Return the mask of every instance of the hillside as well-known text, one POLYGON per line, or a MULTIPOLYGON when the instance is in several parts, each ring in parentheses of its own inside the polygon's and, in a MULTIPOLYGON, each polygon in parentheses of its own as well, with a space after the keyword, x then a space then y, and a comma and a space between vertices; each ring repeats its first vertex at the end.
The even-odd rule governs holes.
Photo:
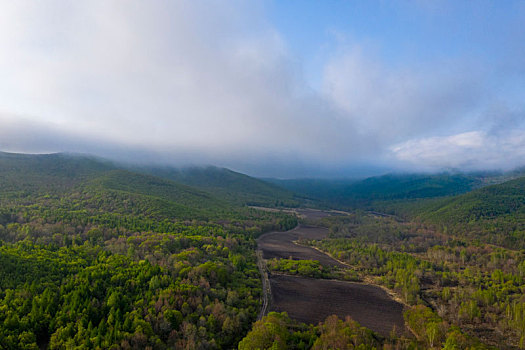
POLYGON ((446 232, 458 235, 465 235, 496 244, 516 248, 525 248, 525 176, 504 183, 481 188, 465 194, 424 204, 418 208, 414 207, 410 215, 420 220, 430 222, 439 226, 446 232))
MULTIPOLYGON (((250 209, 237 204, 234 195, 225 199, 204 189, 192 187, 167 179, 123 169, 105 160, 88 156, 60 154, 32 155, 0 153, 0 224, 5 225, 18 220, 16 216, 25 215, 29 226, 35 225, 33 219, 44 218, 53 222, 66 220, 70 223, 85 222, 87 216, 95 224, 103 223, 118 226, 120 230, 148 229, 154 227, 161 227, 163 221, 173 222, 183 220, 220 221, 224 223, 234 222, 239 228, 230 227, 236 230, 245 226, 239 223, 249 219, 253 223, 261 219, 273 221, 270 214, 250 209)), ((52 226, 45 230, 51 234, 52 226)), ((208 178, 213 178, 212 173, 207 173, 208 178)), ((217 186, 221 183, 220 179, 215 181, 217 186)), ((236 174, 242 178, 243 174, 236 174)), ((243 195, 240 191, 236 195, 243 195)), ((272 216, 279 217, 279 213, 272 216)))
POLYGON ((190 186, 204 190, 218 197, 235 204, 242 205, 279 206, 294 207, 300 204, 292 192, 274 184, 245 175, 228 169, 209 166, 207 167, 193 167, 177 169, 175 168, 142 168, 137 170, 144 172, 190 186))
POLYGON ((193 213, 187 213, 189 217, 199 217, 202 213, 207 212, 209 216, 217 216, 218 212, 227 209, 231 209, 232 205, 227 201, 219 199, 208 193, 196 188, 184 185, 168 180, 149 175, 145 175, 119 169, 111 171, 92 180, 89 185, 96 189, 132 195, 136 197, 140 197, 151 200, 155 200, 159 203, 164 203, 178 206, 181 210, 184 206, 187 211, 193 211, 193 213))
POLYGON ((379 177, 374 177, 349 185, 341 194, 341 200, 354 200, 368 202, 366 201, 401 199, 438 197, 458 194, 467 192, 479 183, 479 180, 467 175, 457 174, 415 175, 386 175, 379 177))
POLYGON ((270 230, 287 230, 298 224, 295 218, 282 213, 272 213, 234 205, 207 192, 169 180, 121 169, 104 161, 85 156, 1 154, 0 159, 0 325, 0 349, 60 349, 67 348, 130 349, 207 348, 232 349, 246 333, 259 312, 261 289, 254 248, 256 236, 270 230))
POLYGON ((226 207, 244 205, 283 206, 297 206, 298 202, 292 192, 261 180, 223 168, 218 168, 210 166, 179 169, 167 168, 126 167, 103 159, 84 155, 56 154, 29 155, 0 152, 0 189, 5 196, 9 193, 25 194, 42 193, 60 193, 88 183, 110 190, 115 190, 156 197, 194 208, 201 207, 226 207))
POLYGON ((377 202, 409 199, 443 197, 467 192, 482 184, 481 178, 473 175, 453 174, 433 174, 392 174, 369 178, 362 180, 317 180, 313 179, 285 180, 273 180, 273 182, 295 192, 297 196, 301 196, 314 201, 318 201, 329 207, 342 208, 373 208, 377 202))
POLYGON ((53 191, 62 191, 72 187, 116 168, 111 162, 96 157, 62 154, 44 154, 40 155, 8 153, 0 152, 0 190, 4 193, 26 191, 32 192, 53 191))
POLYGON ((525 248, 525 176, 508 181, 475 189, 467 193, 454 196, 427 198, 416 198, 400 200, 382 201, 374 202, 372 208, 378 211, 399 216, 409 221, 415 221, 433 226, 435 230, 446 235, 452 235, 459 238, 467 238, 510 248, 525 248))
POLYGON ((339 197, 340 193, 353 184, 361 180, 353 179, 277 179, 267 178, 266 181, 286 189, 296 194, 296 195, 304 200, 308 200, 311 202, 325 201, 326 202, 339 197))
MULTIPOLYGON (((243 205, 252 199, 279 201, 284 198, 301 198, 270 184, 224 169, 213 168, 171 169, 161 176, 125 169, 103 160, 86 156, 0 154, 0 182, 0 345, 11 349, 64 348, 208 348, 229 349, 253 343, 261 323, 254 323, 261 307, 262 290, 256 255, 257 239, 263 232, 289 229, 297 225, 297 219, 284 213, 258 210, 243 205)), ((321 249, 352 266, 352 278, 370 279, 396 293, 408 305, 405 320, 418 335, 418 339, 399 340, 409 348, 426 343, 425 336, 439 324, 438 342, 471 345, 505 343, 506 348, 513 349, 523 334, 523 291, 525 265, 523 251, 525 239, 525 177, 455 195, 480 184, 475 176, 441 175, 392 175, 352 182, 317 181, 310 189, 326 202, 337 197, 358 205, 358 209, 345 215, 328 216, 322 219, 331 232, 320 241, 304 240, 302 249, 321 249), (403 214, 409 220, 403 221, 390 216, 372 215, 362 210, 382 205, 403 214)), ((339 324, 336 318, 328 318, 325 325, 312 326, 284 323, 301 332, 282 336, 291 344, 312 344, 326 338, 325 328, 339 324)), ((305 264, 320 264, 314 260, 283 260, 269 262, 282 273, 306 273, 305 264)), ((344 329, 362 332, 366 330, 346 319, 344 329)), ((308 180, 297 184, 309 188, 308 180)), ((284 246, 288 258, 292 250, 284 246)), ((343 205, 335 200, 334 207, 343 205)))
POLYGON ((202 218, 206 216, 217 216, 221 210, 231 209, 231 205, 226 201, 217 199, 210 194, 201 190, 152 176, 135 173, 120 169, 115 165, 105 160, 88 156, 60 154, 26 155, 2 153, 0 157, 0 190, 3 194, 0 203, 7 203, 11 200, 17 201, 30 200, 33 204, 44 203, 48 206, 55 206, 49 202, 60 199, 61 203, 56 205, 63 206, 67 204, 79 206, 74 199, 78 197, 89 202, 93 202, 97 199, 110 197, 133 200, 136 206, 145 208, 140 203, 147 203, 148 212, 163 213, 168 216, 183 218, 202 218))

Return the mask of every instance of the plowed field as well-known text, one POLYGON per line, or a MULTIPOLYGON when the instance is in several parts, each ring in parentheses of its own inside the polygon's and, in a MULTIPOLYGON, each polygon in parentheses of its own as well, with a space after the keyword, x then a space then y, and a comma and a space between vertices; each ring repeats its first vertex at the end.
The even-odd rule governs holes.
POLYGON ((390 298, 385 291, 378 287, 364 284, 330 280, 324 280, 282 275, 273 275, 270 279, 272 291, 272 299, 271 310, 280 312, 285 311, 293 318, 301 322, 316 324, 331 315, 335 314, 342 318, 348 315, 362 325, 375 331, 385 336, 389 335, 394 326, 398 334, 405 332, 404 320, 402 316, 403 306, 390 298))
POLYGON ((306 260, 317 260, 323 265, 343 267, 343 265, 325 254, 312 248, 295 244, 294 242, 300 239, 317 240, 324 238, 328 235, 328 230, 324 228, 300 226, 293 230, 285 232, 274 232, 268 233, 260 237, 258 241, 258 247, 262 250, 264 259, 270 259, 274 258, 283 259, 306 260))
MULTIPOLYGON (((404 325, 403 316, 403 305, 390 298, 387 293, 380 288, 372 285, 331 280, 326 280, 280 275, 270 275, 270 281, 272 296, 270 310, 280 312, 285 311, 293 318, 306 323, 316 324, 330 315, 335 314, 343 318, 348 315, 363 325, 383 335, 388 335, 394 327, 398 334, 407 332, 404 325)), ((346 267, 327 255, 312 248, 295 244, 298 239, 317 240, 327 236, 328 230, 323 228, 307 226, 299 226, 295 229, 287 232, 273 232, 265 234, 258 239, 258 247, 263 253, 264 259, 278 258, 298 260, 302 259, 317 260, 324 265, 346 267)))

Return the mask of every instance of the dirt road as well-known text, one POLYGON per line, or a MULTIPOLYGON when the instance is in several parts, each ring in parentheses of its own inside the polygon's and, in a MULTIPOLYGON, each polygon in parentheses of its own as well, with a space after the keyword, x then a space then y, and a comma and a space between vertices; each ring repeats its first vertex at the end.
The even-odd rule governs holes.
POLYGON ((258 268, 262 278, 263 297, 261 310, 260 311, 257 320, 259 320, 267 314, 270 301, 271 293, 271 287, 269 279, 265 261, 262 256, 262 252, 258 249, 256 253, 257 255, 257 262, 258 268))

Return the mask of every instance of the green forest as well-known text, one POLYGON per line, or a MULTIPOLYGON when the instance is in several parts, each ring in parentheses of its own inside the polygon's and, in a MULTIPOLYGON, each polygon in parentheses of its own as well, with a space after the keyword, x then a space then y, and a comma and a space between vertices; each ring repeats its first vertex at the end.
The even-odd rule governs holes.
POLYGON ((435 231, 421 223, 400 222, 393 218, 377 217, 361 214, 348 218, 331 218, 324 221, 331 229, 331 237, 322 241, 309 242, 352 266, 362 279, 370 278, 375 284, 381 285, 396 293, 410 308, 405 318, 411 329, 420 339, 424 339, 429 331, 424 318, 431 318, 430 325, 437 324, 439 330, 430 348, 436 345, 444 346, 450 336, 457 337, 458 330, 462 330, 462 337, 497 347, 501 344, 523 348, 525 338, 525 302, 524 298, 525 282, 525 251, 509 249, 456 236, 435 231), (421 310, 425 310, 433 316, 422 317, 421 310))
POLYGON ((38 156, 1 155, 0 160, 0 311, 0 349, 95 349, 233 348, 249 330, 259 311, 261 291, 260 276, 255 263, 255 238, 264 231, 290 229, 296 225, 296 218, 286 214, 266 212, 239 206, 201 190, 156 177, 119 169, 110 164, 95 159, 70 157, 62 155, 38 156))
POLYGON ((326 184, 318 182, 303 192, 310 182, 304 181, 282 188, 283 182, 270 183, 224 169, 212 168, 184 170, 128 168, 94 157, 59 154, 34 156, 0 153, 0 349, 447 349, 525 348, 525 177, 494 184, 477 176, 386 176, 358 183, 334 182, 322 198, 316 196, 326 184), (412 336, 380 336, 351 319, 331 316, 318 324, 301 324, 284 313, 272 312, 258 320, 264 294, 256 253, 258 237, 265 232, 291 230, 302 220, 292 212, 295 207, 338 208, 347 212, 315 220, 315 224, 329 229, 329 236, 321 240, 303 240, 296 243, 318 249, 345 264, 348 268, 327 267, 315 260, 267 259, 268 272, 309 278, 354 281, 382 286, 405 305, 404 320, 412 336))

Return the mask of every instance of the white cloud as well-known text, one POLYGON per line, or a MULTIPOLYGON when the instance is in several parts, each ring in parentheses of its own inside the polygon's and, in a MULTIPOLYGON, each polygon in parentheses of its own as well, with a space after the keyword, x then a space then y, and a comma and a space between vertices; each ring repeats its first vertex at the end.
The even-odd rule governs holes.
POLYGON ((433 170, 438 170, 444 168, 451 168, 467 170, 475 170, 496 169, 511 170, 518 164, 525 164, 525 129, 517 129, 505 133, 505 135, 495 135, 480 131, 474 131, 443 137, 433 137, 410 140, 391 147, 391 151, 396 158, 418 168, 425 168, 433 170))
MULTIPOLYGON (((397 160, 433 165, 470 164, 475 160, 470 152, 484 148, 479 143, 489 142, 510 155, 513 162, 524 164, 511 147, 522 145, 520 139, 510 142, 505 133, 512 129, 505 123, 472 118, 486 107, 488 100, 483 70, 469 61, 426 62, 416 67, 392 67, 358 43, 349 47, 343 44, 325 65, 323 92, 312 91, 305 82, 297 59, 290 54, 286 40, 267 20, 264 1, 223 1, 113 0, 73 1, 51 0, 45 2, 0 0, 0 147, 4 150, 32 152, 53 151, 89 152, 107 156, 207 163, 261 169, 263 163, 276 174, 287 165, 316 170, 350 167, 359 162, 388 163, 392 148, 397 160), (440 142, 445 143, 442 151, 435 151, 440 142), (499 129, 497 135, 484 129, 499 129), (446 154, 457 152, 452 161, 446 154), (485 130, 464 134, 465 130, 485 130)), ((519 114, 509 120, 522 120, 519 114)), ((498 162, 486 161, 487 167, 498 162)))
POLYGON ((481 74, 472 67, 468 69, 463 62, 431 62, 414 67, 404 67, 390 68, 361 47, 356 46, 340 50, 326 66, 324 76, 324 93, 332 98, 335 103, 344 110, 361 132, 377 138, 383 145, 404 140, 408 137, 442 132, 448 130, 460 121, 471 118, 470 112, 478 106, 479 102, 486 94, 480 84, 481 74))
POLYGON ((316 96, 305 96, 303 83, 291 61, 282 37, 264 20, 262 5, 254 2, 190 1, 134 1, 46 2, 20 2, 1 4, 7 11, 0 11, 0 72, 3 78, 0 82, 0 111, 4 113, 3 125, 21 115, 36 122, 53 124, 64 132, 158 151, 177 152, 183 149, 218 157, 297 152, 304 157, 316 157, 328 151, 337 157, 337 150, 352 144, 354 137, 346 137, 353 129, 335 118, 329 103, 316 96))

